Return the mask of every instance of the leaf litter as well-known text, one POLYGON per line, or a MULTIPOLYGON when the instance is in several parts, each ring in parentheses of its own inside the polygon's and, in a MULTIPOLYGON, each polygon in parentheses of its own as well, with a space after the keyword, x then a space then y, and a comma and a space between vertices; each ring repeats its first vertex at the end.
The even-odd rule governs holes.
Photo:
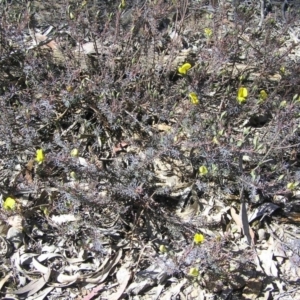
MULTIPOLYGON (((298 226, 292 223, 270 224, 268 220, 281 207, 277 204, 269 203, 258 204, 256 208, 247 207, 245 202, 233 201, 230 206, 224 199, 228 196, 215 189, 214 183, 206 183, 209 187, 209 195, 201 195, 201 183, 181 182, 193 172, 193 167, 186 164, 183 158, 175 158, 167 162, 157 159, 152 162, 157 179, 157 187, 171 190, 170 197, 164 200, 169 204, 156 212, 161 214, 162 222, 146 221, 142 209, 134 224, 113 215, 113 207, 107 212, 109 216, 62 214, 49 217, 44 213, 46 228, 41 227, 39 235, 33 236, 33 225, 27 224, 18 210, 7 222, 9 228, 1 241, 1 258, 4 263, 3 278, 0 282, 0 290, 5 290, 5 298, 15 294, 22 299, 66 299, 71 298, 88 300, 97 297, 101 299, 120 299, 126 295, 133 299, 174 299, 178 296, 182 299, 214 299, 217 293, 223 300, 237 293, 236 299, 264 299, 286 297, 293 299, 300 298, 299 291, 296 287, 300 275, 299 248, 300 234, 298 226), (95 230, 95 242, 86 240, 86 233, 91 229, 85 227, 83 218, 93 218, 99 222, 99 231, 95 230), (80 242, 57 236, 51 226, 58 228, 63 225, 72 237, 84 235, 80 242), (194 261, 200 271, 200 276, 195 280, 187 277, 189 261, 194 261), (192 245, 193 235, 198 232, 205 235, 205 242, 198 247, 192 245), (255 236, 263 223, 264 231, 259 240, 255 242, 255 236), (165 245, 170 250, 163 254, 158 251, 160 245, 165 245), (251 256, 259 259, 257 264, 246 261, 251 256), (8 282, 11 277, 18 278, 16 286, 8 282), (104 226, 103 218, 108 218, 108 226, 104 226), (254 224, 258 218, 260 223, 254 224)), ((45 34, 31 33, 32 45, 27 50, 37 47, 47 47, 61 56, 59 44, 45 34)), ((102 51, 110 52, 110 47, 87 42, 73 49, 74 54, 81 52, 85 55, 98 53, 95 47, 103 47, 102 51)), ((42 191, 37 206, 50 206, 50 197, 56 197, 56 191, 50 189, 42 191)), ((152 126, 163 137, 166 132, 172 131, 172 126, 159 123, 152 126)), ((126 143, 114 147, 115 159, 121 157, 120 153, 132 150, 126 143)), ((190 155, 189 147, 183 143, 186 133, 182 130, 180 149, 184 156, 190 155)), ((71 185, 86 193, 89 189, 87 184, 72 181, 71 185)), ((28 168, 24 177, 30 185, 33 181, 35 170, 28 168)), ((78 157, 79 167, 89 167, 88 161, 84 158, 78 157)), ((260 73, 253 73, 251 81, 260 77, 260 73)), ((28 209, 25 205, 24 214, 29 220, 28 209)), ((82 66, 87 67, 82 55, 80 56, 82 66)), ((137 186, 137 192, 142 192, 142 186, 137 186)), ((24 195, 19 203, 26 203, 24 195)), ((290 33, 295 41, 297 35, 290 33)), ((201 175, 205 175, 210 171, 206 170, 201 175)), ((241 65, 245 70, 248 65, 241 65)), ((141 150, 135 149, 142 156, 141 150)), ((293 58, 299 53, 295 51, 293 58)))

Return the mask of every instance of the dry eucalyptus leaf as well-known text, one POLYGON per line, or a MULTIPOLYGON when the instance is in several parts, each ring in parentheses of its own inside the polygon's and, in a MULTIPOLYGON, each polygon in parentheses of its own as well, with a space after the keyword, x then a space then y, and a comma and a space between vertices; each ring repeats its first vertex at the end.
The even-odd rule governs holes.
POLYGON ((20 215, 17 215, 9 217, 7 221, 9 225, 15 228, 17 228, 21 230, 23 230, 24 219, 20 215))
POLYGON ((20 259, 20 265, 23 266, 27 266, 31 264, 32 263, 32 259, 37 256, 39 255, 36 253, 22 253, 20 256, 19 261, 20 259))
POLYGON ((8 224, 5 223, 7 222, 0 220, 0 235, 6 236, 7 233, 9 228, 8 224))
POLYGON ((100 52, 100 50, 102 46, 100 42, 96 42, 96 44, 93 42, 88 42, 80 46, 74 51, 77 52, 82 52, 87 55, 90 54, 94 54, 96 53, 96 49, 97 47, 97 52, 100 52))
POLYGON ((41 273, 43 274, 47 274, 48 270, 48 267, 46 267, 38 262, 34 257, 32 260, 32 264, 35 268, 37 270, 41 273))
POLYGON ((122 255, 122 250, 120 249, 118 253, 111 259, 109 260, 107 265, 101 273, 100 275, 94 278, 87 278, 86 277, 85 282, 90 283, 100 283, 104 281, 107 278, 111 271, 119 261, 121 259, 122 255))
POLYGON ((49 286, 51 287, 46 287, 46 288, 42 290, 38 293, 37 294, 27 298, 27 300, 41 300, 45 299, 48 294, 55 288, 53 287, 49 286))
POLYGON ((90 293, 83 298, 83 300, 90 300, 94 298, 105 286, 105 284, 101 283, 103 284, 101 284, 94 288, 93 289, 90 293))
POLYGON ((8 280, 11 276, 12 274, 12 272, 9 272, 5 277, 0 280, 0 292, 1 290, 4 285, 8 280))
POLYGON ((51 48, 53 50, 58 50, 59 48, 58 44, 53 40, 50 39, 45 35, 38 33, 34 33, 34 34, 31 32, 32 37, 33 41, 33 45, 37 45, 42 42, 46 41, 48 38, 49 40, 50 41, 41 47, 45 48, 51 48))
POLYGON ((160 299, 174 299, 172 298, 176 299, 184 285, 187 283, 187 279, 185 278, 182 280, 177 284, 171 287, 171 288, 166 295, 163 295, 165 296, 160 299))
POLYGON ((37 258, 38 261, 41 262, 46 261, 44 260, 49 260, 55 257, 59 257, 63 258, 64 256, 58 253, 44 253, 40 255, 37 258))
MULTIPOLYGON (((237 225, 243 230, 243 223, 241 218, 236 212, 234 208, 232 206, 231 211, 231 215, 237 225)), ((251 240, 254 245, 255 239, 255 235, 252 229, 248 223, 249 229, 249 236, 247 236, 248 241, 248 243, 250 239, 250 246, 251 244, 251 240)), ((245 217, 244 219, 244 224, 245 222, 245 217)), ((246 228, 248 227, 246 226, 245 226, 246 228)))
POLYGON ((255 236, 254 233, 251 237, 250 232, 250 228, 248 220, 247 212, 246 207, 246 205, 244 201, 242 201, 241 205, 240 214, 240 218, 242 222, 242 227, 244 235, 246 235, 249 245, 251 245, 253 241, 253 245, 254 244, 254 240, 255 236))
POLYGON ((118 271, 116 275, 118 282, 120 285, 116 293, 110 295, 110 300, 118 300, 123 294, 127 286, 129 281, 131 278, 131 274, 129 270, 123 267, 121 267, 118 271))
POLYGON ((260 254, 259 253, 259 258, 262 264, 263 268, 265 272, 268 276, 272 276, 277 277, 278 275, 278 270, 276 264, 276 263, 273 259, 273 251, 270 247, 268 250, 262 250, 260 254))
POLYGON ((57 277, 56 276, 56 281, 59 283, 67 284, 73 282, 71 283, 76 282, 81 278, 81 277, 79 273, 77 273, 73 275, 67 275, 59 273, 57 277))
POLYGON ((18 249, 23 243, 24 235, 23 230, 15 227, 12 227, 8 230, 6 238, 13 244, 15 249, 18 249))
POLYGON ((48 268, 48 272, 39 279, 31 281, 30 283, 14 292, 12 293, 19 295, 26 294, 26 296, 30 296, 36 293, 42 289, 48 282, 51 274, 51 270, 52 269, 48 268))
POLYGON ((8 257, 13 253, 14 249, 13 245, 10 241, 5 238, 1 236, 0 237, 0 258, 4 257, 8 257))
POLYGON ((156 288, 155 296, 152 298, 155 300, 159 299, 160 295, 165 287, 165 285, 159 284, 158 284, 156 288))

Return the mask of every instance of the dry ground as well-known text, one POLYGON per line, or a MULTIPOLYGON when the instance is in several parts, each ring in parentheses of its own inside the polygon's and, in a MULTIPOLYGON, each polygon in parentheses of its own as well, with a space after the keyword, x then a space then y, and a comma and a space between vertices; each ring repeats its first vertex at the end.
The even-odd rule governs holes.
POLYGON ((212 7, 201 1, 93 1, 2 1, 0 28, 0 131, 1 263, 0 294, 3 299, 300 299, 299 279, 300 271, 299 133, 300 93, 299 88, 300 28, 297 4, 290 7, 285 22, 278 6, 270 7, 260 28, 259 6, 242 3, 235 8, 229 1, 212 7))

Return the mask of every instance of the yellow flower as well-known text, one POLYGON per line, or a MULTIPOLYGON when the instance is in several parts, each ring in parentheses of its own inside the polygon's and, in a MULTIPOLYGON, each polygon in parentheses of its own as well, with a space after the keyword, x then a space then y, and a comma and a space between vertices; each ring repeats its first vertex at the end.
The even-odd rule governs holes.
POLYGON ((246 78, 246 76, 244 75, 243 75, 239 76, 240 83, 241 82, 243 82, 246 78))
POLYGON ((75 172, 73 171, 70 172, 70 177, 75 180, 77 180, 77 176, 75 172))
POLYGON ((198 277, 199 273, 199 272, 198 268, 190 268, 189 273, 189 275, 194 277, 198 277))
POLYGON ((79 153, 78 149, 76 148, 75 148, 70 152, 72 153, 70 153, 72 157, 77 157, 79 153))
POLYGON ((199 172, 201 176, 203 176, 207 174, 208 172, 208 168, 207 170, 206 166, 200 166, 199 168, 199 172))
POLYGON ((284 66, 282 66, 281 68, 280 66, 280 71, 281 75, 285 75, 286 71, 284 66))
POLYGON ((288 101, 284 100, 281 102, 279 107, 282 108, 283 108, 287 106, 287 102, 288 101))
POLYGON ((206 38, 210 38, 212 36, 213 32, 210 28, 206 28, 204 29, 204 33, 206 37, 206 38))
POLYGON ((70 85, 69 84, 66 88, 67 92, 72 92, 73 91, 73 87, 70 85))
POLYGON ((42 149, 38 149, 37 151, 36 149, 36 157, 35 159, 40 165, 45 159, 44 151, 42 149))
POLYGON ((259 100, 262 101, 266 100, 268 96, 267 92, 265 90, 261 90, 260 93, 259 100))
POLYGON ((42 206, 41 209, 42 213, 43 212, 45 216, 49 216, 50 213, 47 207, 42 206))
POLYGON ((164 245, 160 245, 159 250, 161 253, 166 253, 167 251, 166 247, 164 245))
POLYGON ((125 0, 121 0, 120 5, 119 3, 119 8, 122 9, 124 9, 126 6, 126 1, 125 0))
POLYGON ((178 67, 178 73, 184 75, 186 75, 188 70, 191 68, 191 64, 189 63, 185 63, 180 67, 178 67))
POLYGON ((13 210, 15 209, 16 203, 14 199, 10 197, 6 198, 6 199, 3 204, 3 208, 6 210, 13 210))
POLYGON ((240 87, 238 90, 237 100, 240 104, 244 104, 245 103, 248 96, 248 92, 247 88, 243 87, 240 87))
POLYGON ((199 100, 197 94, 193 92, 189 94, 190 99, 191 103, 197 105, 195 104, 199 104, 199 100))
POLYGON ((201 244, 204 240, 204 238, 205 240, 204 235, 197 233, 194 235, 194 243, 197 244, 201 244))
POLYGON ((300 96, 297 95, 299 94, 295 94, 293 97, 293 101, 295 104, 299 104, 300 102, 300 96))
POLYGON ((216 136, 213 138, 213 143, 217 144, 218 146, 220 144, 216 136))
POLYGON ((292 190, 293 190, 297 187, 299 183, 297 182, 291 182, 287 184, 287 189, 292 190))

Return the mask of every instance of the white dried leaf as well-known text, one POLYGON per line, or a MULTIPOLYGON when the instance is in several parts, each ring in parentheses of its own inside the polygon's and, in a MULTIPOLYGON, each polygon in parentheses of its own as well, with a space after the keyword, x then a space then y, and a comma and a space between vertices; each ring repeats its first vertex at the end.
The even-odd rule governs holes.
POLYGON ((88 166, 88 163, 86 159, 82 157, 78 157, 79 166, 80 165, 86 167, 88 166))
POLYGON ((48 267, 46 267, 40 263, 34 258, 32 260, 32 264, 35 268, 38 271, 43 274, 47 274, 49 270, 48 267))
POLYGON ((29 283, 23 287, 22 287, 16 291, 14 291, 14 294, 20 295, 22 294, 26 294, 26 296, 30 296, 36 293, 42 289, 48 282, 50 278, 51 272, 50 268, 48 268, 48 270, 47 274, 44 274, 40 279, 34 280, 33 280, 29 283))
POLYGON ((24 235, 23 230, 15 227, 11 227, 8 231, 6 236, 7 240, 8 240, 14 245, 15 249, 18 249, 23 243, 24 235))
POLYGON ((9 279, 11 276, 12 278, 12 272, 9 272, 5 277, 0 280, 0 291, 4 285, 9 279))
POLYGON ((273 259, 273 250, 271 249, 267 249, 269 250, 262 250, 260 254, 259 253, 259 258, 262 264, 263 268, 265 272, 268 276, 272 276, 277 277, 278 275, 278 270, 276 264, 276 263, 273 259))
POLYGON ((68 283, 72 282, 72 283, 77 281, 77 280, 81 278, 81 275, 78 273, 77 273, 73 275, 67 275, 60 273, 62 274, 58 274, 57 278, 56 276, 56 281, 59 283, 67 284, 68 283))
POLYGON ((131 277, 131 272, 124 267, 121 267, 118 271, 116 275, 119 286, 116 293, 112 294, 111 294, 109 298, 112 300, 118 300, 123 294, 126 288, 131 277))
POLYGON ((24 221, 23 217, 20 216, 20 215, 17 215, 9 217, 7 221, 9 225, 15 228, 17 228, 21 230, 23 230, 23 225, 24 221))
POLYGON ((66 215, 52 216, 51 219, 52 221, 57 224, 62 224, 64 223, 77 221, 80 218, 78 217, 73 216, 75 215, 68 214, 64 214, 66 215))
POLYGON ((51 287, 48 287, 35 294, 36 295, 27 298, 27 300, 42 300, 46 299, 46 296, 55 288, 50 286, 51 287))

